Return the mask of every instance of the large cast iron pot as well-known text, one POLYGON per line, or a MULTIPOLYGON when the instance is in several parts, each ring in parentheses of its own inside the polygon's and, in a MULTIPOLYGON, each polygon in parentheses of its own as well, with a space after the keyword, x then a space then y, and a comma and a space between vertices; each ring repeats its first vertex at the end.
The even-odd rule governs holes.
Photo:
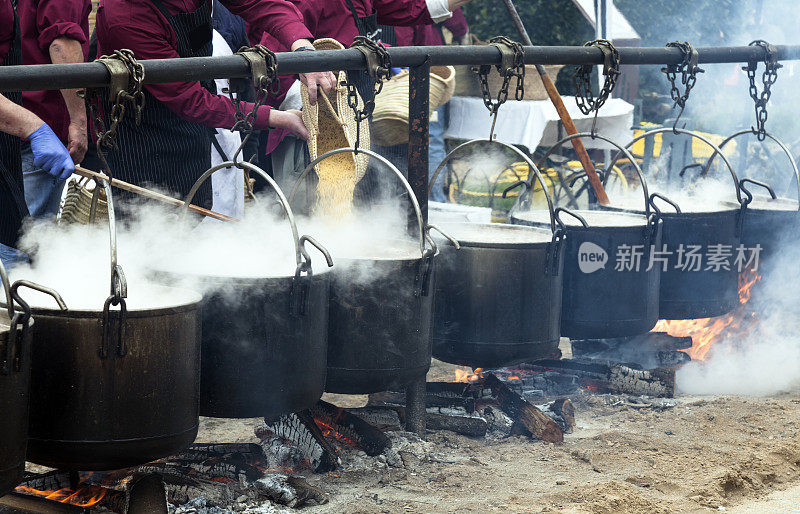
MULTIPOLYGON (((748 178, 742 178, 739 182, 740 189, 745 193, 741 232, 741 243, 748 248, 760 248, 760 257, 767 258, 781 249, 796 243, 800 235, 800 202, 786 197, 779 197, 773 188, 768 184, 748 178), (748 188, 747 183, 765 188, 770 196, 754 196, 748 188)), ((791 166, 793 175, 792 179, 797 189, 798 196, 800 200, 800 176, 796 162, 791 152, 783 142, 767 132, 764 136, 775 142, 785 154, 791 166)), ((759 134, 751 128, 732 134, 718 146, 723 150, 728 143, 741 136, 759 134)), ((717 154, 713 153, 704 167, 704 171, 708 170, 717 154)), ((725 202, 735 208, 739 206, 731 202, 725 202)))
POLYGON ((6 270, 0 261, 0 276, 6 300, 5 308, 0 311, 0 497, 9 492, 21 481, 25 466, 25 454, 28 435, 28 412, 30 380, 30 357, 33 322, 29 310, 24 308, 18 313, 14 308, 6 270))
MULTIPOLYGON (((558 222, 566 225, 566 242, 562 302, 561 334, 574 339, 614 338, 634 335, 649 331, 658 322, 660 266, 648 267, 650 253, 661 245, 661 224, 658 211, 651 211, 646 182, 637 163, 629 153, 613 141, 602 136, 580 133, 565 138, 555 144, 544 158, 545 160, 563 144, 578 138, 591 137, 603 140, 616 147, 628 157, 639 177, 644 198, 644 213, 640 214, 584 210, 573 213, 558 208, 555 214, 558 222), (638 254, 640 261, 629 259, 620 263, 616 256, 629 252, 631 256, 638 254), (565 222, 561 220, 560 213, 572 214, 565 222)), ((540 211, 524 211, 524 203, 519 202, 511 216, 512 222, 546 228, 550 222, 548 213, 540 211)))
POLYGON ((86 470, 118 469, 152 461, 188 447, 195 439, 198 427, 200 335, 200 295, 190 291, 155 286, 147 292, 165 296, 156 307, 145 307, 152 297, 138 298, 138 305, 128 300, 126 278, 117 262, 115 221, 112 195, 108 182, 102 180, 108 202, 111 250, 111 293, 101 309, 69 308, 60 300, 58 309, 36 304, 32 310, 37 323, 32 354, 30 434, 27 456, 29 461, 61 469, 86 470))
MULTIPOLYGON (((652 205, 657 198, 668 203, 671 208, 662 212, 663 230, 662 243, 669 253, 661 278, 659 313, 660 319, 693 319, 719 316, 732 310, 738 303, 738 272, 736 266, 730 265, 728 269, 707 268, 706 262, 697 268, 687 260, 686 253, 680 254, 680 248, 687 250, 698 247, 704 256, 711 248, 721 245, 734 253, 740 241, 741 217, 745 202, 740 190, 738 177, 727 159, 718 147, 703 135, 683 129, 663 128, 646 132, 627 144, 626 149, 631 148, 637 141, 661 133, 671 132, 692 136, 706 144, 723 159, 734 181, 737 203, 729 205, 700 198, 691 206, 683 202, 674 202, 659 194, 651 195, 650 201, 652 205), (683 269, 687 263, 691 264, 687 269, 683 269)), ((611 161, 616 163, 621 152, 611 161)))
MULTIPOLYGON (((330 267, 333 263, 328 252, 309 236, 299 236, 293 213, 283 193, 271 177, 259 168, 245 161, 237 164, 262 177, 275 191, 291 227, 294 247, 295 269, 290 273, 281 272, 281 263, 265 263, 263 274, 247 276, 213 273, 194 275, 178 270, 158 270, 157 275, 173 283, 187 284, 209 292, 203 297, 203 307, 200 414, 204 416, 231 418, 265 417, 272 420, 283 414, 302 410, 315 404, 323 394, 325 384, 330 273, 325 270, 314 274, 310 257, 303 245, 308 242, 321 251, 330 267)), ((199 178, 186 199, 187 208, 201 184, 216 171, 238 165, 231 162, 225 162, 210 169, 199 178)))
POLYGON ((449 153, 438 167, 430 182, 434 184, 439 173, 460 150, 478 144, 495 144, 513 151, 525 161, 542 185, 551 215, 549 230, 523 226, 499 224, 449 223, 439 226, 456 241, 442 241, 436 280, 433 356, 446 362, 474 367, 496 367, 551 357, 557 352, 560 336, 563 251, 563 230, 556 226, 551 199, 539 171, 529 157, 515 147, 500 142, 480 139, 464 143, 449 153))
MULTIPOLYGON (((383 157, 369 150, 357 150, 384 164, 402 183, 416 214, 419 233, 419 245, 406 241, 374 239, 373 255, 358 255, 333 252, 337 265, 333 272, 330 300, 326 391, 347 394, 365 394, 396 388, 425 377, 430 366, 433 304, 434 246, 426 247, 425 229, 419 205, 411 187, 398 169, 383 157)), ((343 152, 355 152, 354 148, 343 148, 327 152, 312 162, 300 176, 292 192, 292 199, 305 177, 323 160, 343 152)))

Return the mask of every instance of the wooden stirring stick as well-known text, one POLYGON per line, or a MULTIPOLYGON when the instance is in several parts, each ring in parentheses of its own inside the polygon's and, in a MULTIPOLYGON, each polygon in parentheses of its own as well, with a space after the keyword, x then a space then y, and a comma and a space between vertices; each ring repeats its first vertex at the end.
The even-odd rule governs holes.
MULTIPOLYGON (((132 184, 125 182, 115 178, 111 182, 111 186, 148 198, 178 207, 184 207, 184 201, 132 184)), ((231 222, 238 222, 238 219, 197 206, 191 203, 188 207, 191 211, 217 220, 231 222)), ((80 166, 75 166, 75 174, 91 179, 104 180, 108 180, 108 177, 104 174, 87 169, 80 166)))

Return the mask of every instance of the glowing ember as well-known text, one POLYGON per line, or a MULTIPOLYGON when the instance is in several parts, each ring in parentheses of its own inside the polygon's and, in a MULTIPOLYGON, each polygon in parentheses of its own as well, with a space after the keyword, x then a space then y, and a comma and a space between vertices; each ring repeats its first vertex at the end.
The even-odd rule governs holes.
POLYGON ((75 491, 71 489, 65 488, 53 491, 51 490, 40 490, 23 486, 17 486, 14 491, 18 493, 36 496, 60 503, 65 503, 80 507, 91 507, 98 504, 105 497, 107 490, 98 486, 84 486, 75 491))
POLYGON ((483 368, 477 368, 473 371, 470 371, 462 369, 455 369, 455 382, 463 382, 468 383, 475 382, 479 380, 483 379, 483 368))
POLYGON ((732 335, 741 336, 747 334, 758 321, 750 310, 744 307, 751 299, 752 287, 762 279, 761 275, 755 272, 749 271, 739 274, 739 306, 731 312, 720 317, 689 320, 660 320, 653 329, 654 332, 664 332, 676 337, 692 337, 692 347, 684 351, 694 360, 705 360, 712 345, 732 335))
POLYGON ((356 442, 349 438, 344 434, 340 432, 334 427, 330 425, 319 419, 314 419, 316 424, 319 428, 323 435, 328 438, 332 438, 353 448, 358 448, 359 446, 356 442))

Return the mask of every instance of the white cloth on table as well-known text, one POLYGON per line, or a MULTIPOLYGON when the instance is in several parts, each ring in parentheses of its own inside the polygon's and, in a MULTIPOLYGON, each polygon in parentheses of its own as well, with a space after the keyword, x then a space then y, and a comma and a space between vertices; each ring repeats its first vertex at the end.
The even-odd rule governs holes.
MULTIPOLYGON (((240 169, 229 167, 216 172, 211 176, 213 198, 212 209, 216 212, 237 218, 241 218, 244 210, 244 173, 240 169)), ((216 138, 228 158, 232 159, 241 142, 241 138, 239 134, 226 129, 217 129, 216 138)), ((226 41, 218 32, 214 30, 212 43, 214 56, 229 56, 233 54, 226 41)), ((211 152, 211 165, 215 166, 225 161, 212 143, 211 152)), ((229 87, 228 79, 215 79, 217 91, 220 95, 223 89, 229 87)))
MULTIPOLYGON (((499 109, 497 124, 495 128, 496 139, 504 143, 524 145, 532 152, 539 146, 552 146, 558 139, 558 127, 559 117, 550 100, 536 101, 515 101, 510 99, 499 109)), ((468 139, 488 138, 491 125, 491 118, 481 98, 473 97, 453 97, 450 102, 450 118, 445 137, 452 139, 468 139)), ((597 122, 597 134, 607 137, 623 146, 633 138, 632 126, 634 105, 620 99, 613 98, 608 100, 600 110, 597 122)), ((582 114, 576 104, 574 97, 564 96, 563 100, 579 132, 591 132, 593 117, 582 114)), ((584 138, 583 143, 587 148, 602 149, 610 149, 614 147, 602 141, 584 138)), ((566 136, 566 132, 562 129, 562 137, 566 136)))

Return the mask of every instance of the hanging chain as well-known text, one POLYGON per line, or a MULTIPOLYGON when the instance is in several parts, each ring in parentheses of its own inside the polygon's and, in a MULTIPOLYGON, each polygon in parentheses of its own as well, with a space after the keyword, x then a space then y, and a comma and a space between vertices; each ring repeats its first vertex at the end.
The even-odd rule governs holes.
POLYGON ((98 156, 107 175, 112 181, 112 175, 105 154, 105 150, 117 148, 116 140, 119 123, 123 120, 126 112, 126 105, 132 106, 134 113, 136 126, 140 125, 142 113, 145 103, 143 84, 145 73, 143 65, 136 60, 132 51, 127 49, 114 50, 113 55, 102 56, 95 61, 104 64, 109 71, 111 79, 109 91, 109 101, 112 105, 109 114, 110 126, 107 130, 100 106, 102 99, 99 89, 87 89, 84 93, 84 99, 89 107, 90 114, 94 121, 96 134, 98 138, 96 146, 98 156))
POLYGON ((682 62, 677 65, 668 65, 660 71, 665 73, 671 86, 670 93, 671 98, 674 102, 673 108, 679 106, 680 110, 675 120, 673 127, 674 132, 677 128, 677 125, 683 113, 691 91, 695 85, 698 73, 706 72, 698 66, 699 54, 690 43, 675 41, 667 44, 667 48, 677 48, 682 52, 683 56, 682 62), (678 73, 682 74, 681 75, 680 83, 684 86, 684 91, 682 95, 676 82, 678 73))
POLYGON ((593 95, 591 75, 594 65, 581 65, 576 72, 574 80, 576 91, 576 101, 579 109, 585 116, 594 112, 594 118, 591 133, 595 135, 598 113, 600 109, 611 95, 616 86, 617 80, 621 73, 620 68, 620 53, 610 41, 603 39, 598 39, 584 44, 585 47, 593 47, 598 48, 602 51, 604 58, 603 74, 605 78, 604 83, 597 96, 593 95))
POLYGON ((749 90, 751 97, 755 103, 756 122, 757 126, 752 129, 757 135, 759 141, 764 141, 766 137, 766 132, 765 125, 768 118, 767 105, 771 96, 771 88, 777 80, 777 72, 782 66, 777 60, 777 49, 772 45, 762 40, 755 40, 748 46, 758 46, 764 49, 765 55, 764 59, 765 69, 762 75, 763 90, 760 94, 756 83, 756 72, 759 65, 757 61, 750 62, 741 69, 747 72, 750 84, 749 90))
POLYGON ((257 45, 253 47, 242 47, 236 54, 245 58, 249 62, 255 93, 255 101, 251 110, 247 114, 243 112, 240 99, 229 87, 222 91, 228 94, 235 108, 234 118, 235 122, 230 130, 240 132, 244 135, 241 142, 232 159, 235 164, 239 166, 239 156, 243 150, 253 133, 259 108, 265 104, 270 94, 275 95, 279 94, 280 84, 277 73, 277 59, 275 54, 263 45, 257 45))
POLYGON ((488 76, 491 70, 491 65, 482 65, 471 69, 478 77, 484 103, 493 119, 490 131, 490 140, 494 139, 494 129, 496 124, 499 108, 507 101, 512 78, 516 78, 515 98, 518 102, 524 99, 524 83, 526 70, 524 60, 524 50, 521 44, 503 36, 498 36, 490 40, 490 45, 499 49, 502 56, 502 63, 495 67, 503 78, 503 83, 495 98, 493 98, 489 87, 488 76))
POLYGON ((375 108, 375 98, 382 90, 384 81, 389 80, 392 66, 391 58, 383 44, 362 36, 357 36, 350 48, 356 48, 364 54, 367 62, 367 70, 372 80, 373 86, 373 92, 372 97, 363 101, 363 108, 358 108, 359 96, 355 81, 351 74, 342 85, 347 87, 348 105, 353 112, 356 123, 356 139, 354 147, 357 154, 360 143, 361 122, 369 119, 375 108))

